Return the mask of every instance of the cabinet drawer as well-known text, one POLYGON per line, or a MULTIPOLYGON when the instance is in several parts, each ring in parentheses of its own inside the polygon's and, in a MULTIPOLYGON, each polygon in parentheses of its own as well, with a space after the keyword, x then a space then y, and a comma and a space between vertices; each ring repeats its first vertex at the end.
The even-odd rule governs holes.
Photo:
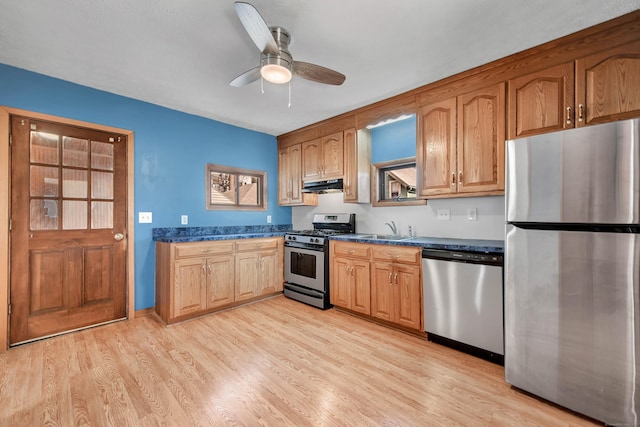
POLYGON ((360 243, 334 242, 334 256, 343 256, 351 258, 369 259, 370 254, 369 245, 360 243))
POLYGON ((268 249, 277 249, 279 244, 279 238, 267 239, 261 239, 252 239, 236 240, 236 251, 239 252, 252 251, 268 249))
POLYGON ((233 241, 220 241, 216 242, 207 242, 187 243, 175 244, 175 258, 181 258, 216 254, 233 253, 233 241))
POLYGON ((421 260, 421 249, 416 247, 404 247, 389 245, 372 245, 373 258, 376 260, 380 260, 412 264, 419 264, 421 260))

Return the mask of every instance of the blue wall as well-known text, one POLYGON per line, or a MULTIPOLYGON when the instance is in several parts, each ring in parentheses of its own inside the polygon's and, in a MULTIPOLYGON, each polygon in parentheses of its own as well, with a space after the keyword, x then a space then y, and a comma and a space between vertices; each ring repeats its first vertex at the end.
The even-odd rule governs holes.
POLYGON ((416 116, 415 115, 407 119, 381 126, 371 129, 372 163, 376 163, 389 161, 416 156, 416 116))
POLYGON ((150 231, 154 227, 180 227, 180 215, 189 215, 189 226, 246 225, 266 224, 266 216, 271 214, 273 224, 291 224, 291 208, 277 206, 277 142, 275 137, 162 107, 0 64, 0 105, 132 130, 134 134, 134 164, 135 254, 135 310, 154 307, 154 278, 155 250, 150 231), (267 211, 252 212, 242 211, 206 211, 205 206, 205 166, 207 162, 250 169, 267 171, 267 211), (153 224, 137 224, 138 211, 149 211, 153 213, 153 224))

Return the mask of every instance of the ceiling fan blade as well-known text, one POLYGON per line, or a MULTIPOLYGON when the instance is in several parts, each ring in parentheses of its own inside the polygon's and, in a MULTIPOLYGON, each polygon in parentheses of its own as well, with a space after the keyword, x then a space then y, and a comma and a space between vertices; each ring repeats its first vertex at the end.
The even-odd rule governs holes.
POLYGON ((260 51, 264 53, 268 53, 274 55, 278 55, 278 46, 268 26, 256 8, 249 3, 236 1, 234 4, 236 12, 241 22, 249 35, 260 51))
POLYGON ((240 75, 230 82, 229 85, 235 87, 240 87, 245 86, 257 80, 261 77, 260 67, 255 67, 240 75))
POLYGON ((340 85, 344 82, 346 78, 343 74, 325 67, 309 63, 298 61, 293 61, 293 72, 302 78, 320 83, 334 85, 340 85))

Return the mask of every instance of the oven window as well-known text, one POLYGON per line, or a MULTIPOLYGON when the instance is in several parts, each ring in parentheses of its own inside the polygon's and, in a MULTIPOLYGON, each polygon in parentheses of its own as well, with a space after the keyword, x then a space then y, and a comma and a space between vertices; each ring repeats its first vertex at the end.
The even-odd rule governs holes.
POLYGON ((290 254, 290 265, 291 273, 297 275, 302 276, 313 279, 316 279, 316 262, 317 258, 315 255, 311 255, 299 252, 295 252, 293 249, 290 254))

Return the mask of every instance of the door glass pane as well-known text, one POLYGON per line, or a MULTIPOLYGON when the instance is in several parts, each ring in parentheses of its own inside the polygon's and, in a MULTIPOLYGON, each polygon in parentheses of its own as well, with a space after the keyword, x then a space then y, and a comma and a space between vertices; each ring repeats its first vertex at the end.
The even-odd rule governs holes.
POLYGON ((63 139, 63 165, 67 166, 84 167, 84 168, 88 167, 88 140, 70 137, 65 136, 63 139))
POLYGON ((50 197, 54 197, 58 196, 58 167, 34 166, 30 166, 30 192, 31 196, 50 197))
POLYGON ((96 141, 91 141, 91 167, 95 169, 113 170, 113 159, 114 153, 113 148, 113 144, 96 141))
POLYGON ((87 170, 82 170, 66 169, 63 169, 63 197, 76 198, 87 198, 87 189, 88 185, 87 178, 87 170))
POLYGON ((92 171, 91 177, 91 197, 95 199, 113 199, 113 173, 109 172, 98 172, 92 171))
POLYGON ((30 162, 35 163, 53 164, 55 165, 59 164, 59 142, 58 135, 41 132, 31 132, 30 141, 30 162))
POLYGON ((30 205, 30 230, 54 230, 58 229, 58 200, 45 200, 39 199, 37 200, 31 200, 30 205))
POLYGON ((63 200, 63 229, 67 230, 76 229, 87 229, 87 202, 83 201, 79 201, 63 200))
POLYGON ((92 202, 91 229, 108 229, 113 228, 113 202, 92 202))

